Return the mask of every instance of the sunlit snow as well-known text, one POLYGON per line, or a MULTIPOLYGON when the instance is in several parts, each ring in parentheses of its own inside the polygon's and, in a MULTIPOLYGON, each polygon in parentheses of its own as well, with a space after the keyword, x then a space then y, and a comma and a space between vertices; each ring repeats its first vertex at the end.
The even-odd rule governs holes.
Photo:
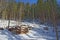
MULTIPOLYGON (((24 24, 24 25, 28 25, 32 27, 32 30, 29 30, 29 33, 26 34, 18 34, 18 35, 13 34, 9 31, 7 29, 4 29, 4 30, 0 30, 0 40, 56 40, 56 38, 55 38, 55 33, 53 32, 52 28, 49 27, 49 30, 46 30, 46 31, 43 29, 43 27, 47 27, 45 25, 36 24, 37 23, 21 22, 20 25, 24 24), (47 32, 46 31, 47 31, 47 32)), ((8 26, 8 20, 0 20, 0 27, 6 28, 8 26)), ((14 26, 17 25, 18 21, 14 21, 12 20, 10 21, 10 26, 14 26)))

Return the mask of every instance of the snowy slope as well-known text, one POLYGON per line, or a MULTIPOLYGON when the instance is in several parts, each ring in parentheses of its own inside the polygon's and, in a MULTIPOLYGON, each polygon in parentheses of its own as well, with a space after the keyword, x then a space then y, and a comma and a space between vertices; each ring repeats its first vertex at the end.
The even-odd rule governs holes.
MULTIPOLYGON (((6 29, 2 30, 0 30, 0 40, 30 40, 28 39, 33 40, 56 40, 55 36, 55 32, 53 32, 53 28, 49 27, 49 30, 45 30, 42 28, 47 26, 43 25, 40 25, 35 23, 33 24, 34 23, 25 22, 21 22, 20 25, 23 24, 28 25, 33 27, 32 30, 29 30, 29 33, 25 34, 21 34, 17 35, 13 34, 6 29)), ((8 20, 0 20, 0 27, 3 27, 4 28, 8 26, 8 20)), ((18 22, 11 20, 10 22, 10 26, 14 26, 17 25, 18 22)))

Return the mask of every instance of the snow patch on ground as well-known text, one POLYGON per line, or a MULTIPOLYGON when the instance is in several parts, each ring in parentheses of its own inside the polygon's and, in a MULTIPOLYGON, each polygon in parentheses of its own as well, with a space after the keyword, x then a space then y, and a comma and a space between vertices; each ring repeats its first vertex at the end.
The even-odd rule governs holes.
MULTIPOLYGON (((20 22, 11 20, 10 22, 10 26, 13 26, 18 25, 19 22, 19 26, 20 25, 24 24, 22 25, 28 25, 32 27, 32 30, 29 30, 29 33, 25 34, 21 34, 17 35, 13 34, 9 31, 5 29, 4 30, 0 30, 0 40, 56 40, 55 36, 55 32, 53 32, 52 28, 49 28, 49 30, 47 30, 47 32, 42 28, 47 26, 43 25, 42 25, 34 23, 24 22, 20 22)), ((6 28, 8 25, 8 20, 0 20, 0 27, 6 28)))

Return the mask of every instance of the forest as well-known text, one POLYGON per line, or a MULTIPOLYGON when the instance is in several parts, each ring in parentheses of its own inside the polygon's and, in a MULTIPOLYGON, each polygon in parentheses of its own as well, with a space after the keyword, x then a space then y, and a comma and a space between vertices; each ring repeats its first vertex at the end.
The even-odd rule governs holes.
POLYGON ((0 0, 0 19, 9 20, 21 21, 20 22, 27 20, 28 21, 33 21, 38 19, 40 24, 45 24, 45 23, 49 24, 53 24, 54 28, 55 28, 57 40, 58 40, 58 33, 57 29, 58 31, 57 27, 58 29, 57 25, 60 25, 60 5, 57 4, 57 0, 38 0, 37 3, 31 4, 28 2, 26 4, 23 2, 17 2, 14 0, 0 0))
POLYGON ((18 3, 14 0, 1 0, 3 1, 0 0, 0 19, 5 19, 18 20, 31 19, 31 20, 34 19, 40 19, 40 20, 42 23, 50 21, 51 23, 55 16, 56 21, 59 21, 60 20, 59 16, 60 18, 60 7, 57 3, 56 0, 46 0, 48 1, 44 0, 46 1, 42 0, 37 0, 39 1, 35 4, 31 4, 31 5, 28 3, 24 4, 23 2, 18 2, 18 3), (53 18, 53 16, 54 16, 54 17, 53 18))

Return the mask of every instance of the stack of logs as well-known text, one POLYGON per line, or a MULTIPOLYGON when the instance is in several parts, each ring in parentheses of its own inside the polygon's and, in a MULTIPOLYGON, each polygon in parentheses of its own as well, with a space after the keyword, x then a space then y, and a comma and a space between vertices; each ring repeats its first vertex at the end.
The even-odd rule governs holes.
MULTIPOLYGON (((29 27, 25 25, 20 25, 22 26, 19 26, 8 28, 9 31, 15 34, 25 34, 29 32, 29 27)), ((31 29, 31 28, 30 27, 30 29, 31 29)))

